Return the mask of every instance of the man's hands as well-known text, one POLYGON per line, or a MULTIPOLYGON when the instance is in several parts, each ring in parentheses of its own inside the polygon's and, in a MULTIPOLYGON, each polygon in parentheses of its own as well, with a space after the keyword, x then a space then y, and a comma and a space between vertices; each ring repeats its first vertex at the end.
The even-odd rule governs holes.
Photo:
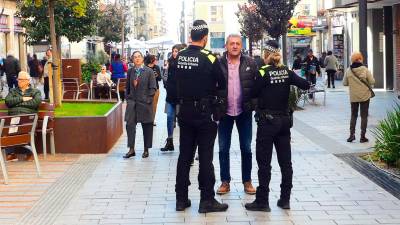
POLYGON ((34 98, 30 97, 23 97, 23 101, 25 102, 26 101, 32 100, 34 98))

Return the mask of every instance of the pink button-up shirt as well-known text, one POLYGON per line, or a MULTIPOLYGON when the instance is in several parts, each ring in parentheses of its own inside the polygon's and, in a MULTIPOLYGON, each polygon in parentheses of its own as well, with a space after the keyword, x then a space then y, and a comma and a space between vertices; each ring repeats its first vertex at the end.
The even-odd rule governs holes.
POLYGON ((242 92, 240 80, 239 71, 240 63, 234 64, 227 58, 228 66, 228 83, 227 114, 230 116, 237 116, 241 114, 242 112, 242 92))

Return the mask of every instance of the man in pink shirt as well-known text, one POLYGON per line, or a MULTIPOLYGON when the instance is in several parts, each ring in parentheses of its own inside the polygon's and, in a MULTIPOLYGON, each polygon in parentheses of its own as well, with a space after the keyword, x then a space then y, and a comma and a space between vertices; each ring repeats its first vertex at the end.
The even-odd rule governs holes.
POLYGON ((242 39, 240 35, 233 34, 228 36, 226 44, 226 51, 220 60, 223 73, 227 82, 227 89, 218 95, 226 101, 226 114, 220 121, 218 128, 220 172, 222 185, 217 189, 217 194, 227 194, 230 190, 230 184, 231 179, 230 172, 230 159, 229 155, 233 125, 235 122, 239 135, 240 147, 241 151, 242 171, 242 180, 244 187, 244 191, 248 194, 255 194, 256 191, 251 182, 252 156, 251 148, 252 132, 252 112, 254 108, 251 97, 251 90, 254 86, 255 77, 257 76, 258 70, 256 63, 252 58, 241 54, 242 46, 242 39))

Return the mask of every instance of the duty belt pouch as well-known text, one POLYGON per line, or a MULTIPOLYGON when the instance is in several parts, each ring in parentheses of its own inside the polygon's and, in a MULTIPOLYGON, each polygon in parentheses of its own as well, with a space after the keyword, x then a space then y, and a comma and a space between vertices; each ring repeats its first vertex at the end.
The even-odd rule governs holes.
POLYGON ((203 114, 204 115, 211 115, 212 112, 211 107, 210 100, 208 99, 201 99, 195 106, 199 113, 203 114))

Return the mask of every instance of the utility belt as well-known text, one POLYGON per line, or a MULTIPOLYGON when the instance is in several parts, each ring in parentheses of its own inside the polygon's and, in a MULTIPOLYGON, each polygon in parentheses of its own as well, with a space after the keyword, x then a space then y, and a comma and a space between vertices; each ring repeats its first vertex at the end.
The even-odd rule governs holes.
POLYGON ((256 122, 268 120, 273 120, 274 118, 285 117, 290 116, 290 112, 288 111, 284 111, 266 110, 257 110, 255 116, 255 120, 256 122))
POLYGON ((200 113, 208 114, 212 115, 213 120, 215 121, 219 121, 222 116, 225 112, 221 112, 220 108, 223 104, 224 106, 224 100, 214 96, 209 96, 211 97, 207 97, 199 99, 186 99, 182 98, 178 100, 178 104, 182 107, 189 106, 194 106, 195 109, 200 113))

